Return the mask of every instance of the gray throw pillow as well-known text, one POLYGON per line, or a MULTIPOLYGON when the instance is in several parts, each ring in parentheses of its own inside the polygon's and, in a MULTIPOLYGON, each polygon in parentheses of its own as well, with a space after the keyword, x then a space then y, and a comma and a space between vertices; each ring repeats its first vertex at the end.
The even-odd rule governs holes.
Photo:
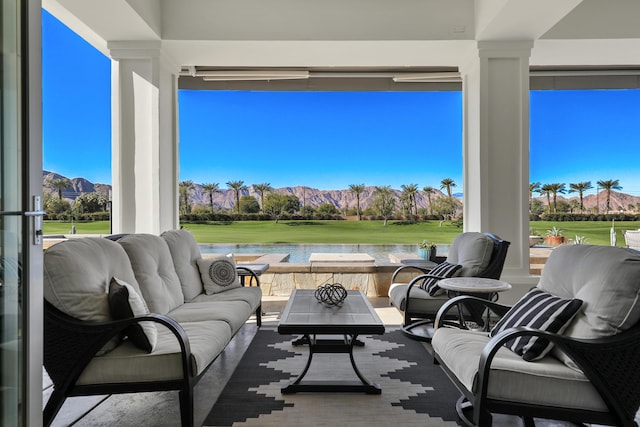
POLYGON ((226 291, 227 290, 242 287, 237 274, 235 262, 229 257, 223 256, 214 258, 201 258, 196 261, 199 269, 204 289, 206 294, 213 294, 226 291))

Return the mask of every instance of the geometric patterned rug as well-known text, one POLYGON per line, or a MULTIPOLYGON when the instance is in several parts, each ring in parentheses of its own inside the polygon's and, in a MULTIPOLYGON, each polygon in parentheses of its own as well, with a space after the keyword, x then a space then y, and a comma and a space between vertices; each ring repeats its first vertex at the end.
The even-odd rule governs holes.
MULTIPOLYGON (((383 335, 365 335, 357 337, 366 345, 354 348, 354 358, 359 370, 368 380, 381 386, 381 395, 369 395, 362 393, 310 393, 282 394, 280 390, 298 376, 307 362, 308 346, 293 346, 290 342, 298 336, 279 335, 275 330, 263 327, 257 333, 204 423, 206 427, 239 426, 333 426, 458 426, 454 404, 460 395, 441 370, 423 344, 405 337, 399 330, 388 331, 383 335)), ((305 380, 330 379, 350 380, 358 379, 351 366, 348 354, 315 354, 305 380)))

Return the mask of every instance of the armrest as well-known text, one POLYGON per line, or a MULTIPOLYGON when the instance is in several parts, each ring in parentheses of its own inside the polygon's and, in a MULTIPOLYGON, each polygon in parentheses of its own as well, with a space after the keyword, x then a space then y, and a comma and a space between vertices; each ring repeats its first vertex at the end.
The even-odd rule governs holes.
POLYGON ((634 390, 640 377, 637 367, 637 358, 640 353, 640 327, 637 325, 630 330, 611 336, 594 339, 578 339, 525 327, 512 328, 501 332, 492 338, 485 347, 480 357, 479 366, 478 390, 482 396, 486 396, 489 381, 491 365, 497 352, 508 341, 520 336, 536 336, 550 341, 571 359, 582 371, 612 411, 617 414, 625 414, 632 420, 637 408, 640 398, 634 390))
MULTIPOLYGON (((260 283, 258 275, 252 270, 246 267, 237 265, 236 268, 237 271, 241 271, 246 272, 245 277, 246 275, 250 276, 249 283, 250 285, 255 279, 255 283, 256 283, 258 287, 260 287, 260 283)), ((245 283, 243 279, 241 282, 244 287, 245 283)))
POLYGON ((396 278, 399 273, 406 269, 414 269, 419 271, 423 273, 424 274, 428 273, 431 269, 429 268, 419 267, 419 266, 407 264, 400 267, 396 269, 392 275, 391 279, 391 283, 394 283, 396 278))
POLYGON ((511 307, 506 305, 500 304, 496 302, 481 298, 469 295, 461 295, 450 299, 441 306, 436 315, 434 323, 434 330, 443 325, 449 311, 454 308, 457 308, 459 304, 473 302, 473 304, 484 305, 484 306, 500 316, 503 316, 511 307))
POLYGON ((117 337, 129 326, 142 321, 149 321, 162 324, 170 330, 178 341, 181 351, 181 362, 185 378, 192 377, 194 373, 191 364, 191 354, 189 340, 183 328, 174 320, 165 315, 157 314, 150 314, 138 317, 110 322, 98 323, 78 320, 61 312, 47 302, 45 304, 44 364, 55 385, 65 389, 74 384, 77 379, 99 350, 110 340, 117 337))

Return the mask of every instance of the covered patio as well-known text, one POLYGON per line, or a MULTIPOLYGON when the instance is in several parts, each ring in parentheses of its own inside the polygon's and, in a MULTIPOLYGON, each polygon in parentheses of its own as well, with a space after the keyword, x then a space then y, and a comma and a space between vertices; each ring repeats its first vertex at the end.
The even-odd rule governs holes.
MULTIPOLYGON (((538 281, 530 272, 529 229, 529 90, 534 89, 640 88, 640 3, 633 0, 606 2, 596 0, 484 1, 462 0, 367 0, 316 2, 293 0, 265 1, 148 0, 42 0, 42 6, 112 60, 112 139, 113 233, 158 233, 179 228, 178 209, 178 89, 358 90, 463 90, 463 151, 464 231, 491 231, 512 243, 502 277, 513 285, 513 293, 503 301, 514 302, 538 281)), ((137 411, 147 425, 173 425, 158 412, 159 419, 149 421, 146 397, 141 399, 137 411)), ((256 330, 249 326, 235 338, 240 356, 256 330)), ((171 407, 173 397, 160 396, 154 405, 171 407)), ((40 372, 30 369, 28 384, 38 384, 40 372)), ((230 375, 235 365, 230 361, 226 375, 212 369, 212 377, 230 375)), ((93 425, 105 414, 97 411, 87 423, 93 425)), ((91 411, 96 402, 91 402, 74 412, 91 411)), ((437 159, 437 153, 423 153, 425 161, 437 159)), ((105 417, 105 425, 114 421, 105 417)))

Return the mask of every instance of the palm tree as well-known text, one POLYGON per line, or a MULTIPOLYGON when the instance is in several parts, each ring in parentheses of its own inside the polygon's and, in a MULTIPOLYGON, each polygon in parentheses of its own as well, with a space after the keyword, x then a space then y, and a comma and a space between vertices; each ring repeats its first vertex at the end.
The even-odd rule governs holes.
POLYGON ((545 195, 547 199, 548 205, 548 213, 551 213, 551 202, 550 198, 552 190, 551 184, 543 184, 538 191, 540 195, 545 195))
POLYGON ((551 183, 553 184, 548 184, 550 189, 551 194, 553 195, 553 199, 554 213, 557 212, 557 197, 558 193, 564 194, 565 192, 565 184, 563 183, 551 183))
POLYGON ((365 185, 363 184, 350 184, 349 187, 350 191, 355 194, 356 198, 357 206, 357 212, 358 220, 361 220, 360 200, 360 196, 365 190, 365 185))
POLYGON ((214 207, 213 198, 214 194, 220 192, 218 183, 208 183, 206 184, 202 184, 202 189, 208 193, 209 194, 211 210, 212 214, 214 211, 214 207))
POLYGON ((239 215, 240 211, 240 195, 241 191, 245 190, 248 188, 244 185, 244 181, 231 181, 226 183, 227 186, 235 192, 236 200, 236 206, 237 212, 239 215))
POLYGON ((57 191, 57 192, 59 199, 62 199, 62 190, 73 186, 72 182, 69 179, 65 178, 60 178, 58 179, 54 179, 50 181, 49 186, 51 188, 57 191))
POLYGON ((529 184, 529 211, 531 214, 532 206, 533 193, 539 191, 541 183, 539 182, 534 182, 529 184))
POLYGON ((592 188, 593 188, 590 180, 586 182, 572 183, 568 184, 570 185, 569 193, 576 192, 578 192, 579 196, 580 206, 580 211, 583 212, 584 210, 583 198, 584 192, 592 188))
POLYGON ((623 188, 619 184, 619 180, 601 180, 597 182, 598 186, 602 187, 606 192, 606 213, 608 213, 610 209, 610 203, 611 189, 619 190, 623 188))
POLYGON ((449 198, 452 198, 452 188, 457 186, 456 185, 453 179, 449 178, 444 178, 441 182, 440 190, 445 189, 449 198))
POLYGON ((186 180, 179 182, 179 209, 181 214, 189 214, 191 211, 191 205, 189 199, 190 191, 194 189, 194 182, 190 180, 186 180))
POLYGON ((254 184, 253 187, 256 192, 260 195, 260 200, 261 210, 263 210, 264 202, 264 194, 268 192, 273 191, 273 189, 270 185, 270 183, 262 183, 260 184, 254 184))
POLYGON ((432 195, 436 193, 436 189, 430 186, 425 186, 422 191, 426 194, 428 200, 429 208, 429 214, 432 215, 433 213, 431 203, 431 199, 432 195))
POLYGON ((417 210, 416 195, 418 192, 418 184, 409 184, 407 185, 401 185, 402 193, 403 197, 405 197, 407 201, 409 213, 410 217, 412 214, 417 214, 417 210), (412 210, 413 207, 413 212, 412 210))

